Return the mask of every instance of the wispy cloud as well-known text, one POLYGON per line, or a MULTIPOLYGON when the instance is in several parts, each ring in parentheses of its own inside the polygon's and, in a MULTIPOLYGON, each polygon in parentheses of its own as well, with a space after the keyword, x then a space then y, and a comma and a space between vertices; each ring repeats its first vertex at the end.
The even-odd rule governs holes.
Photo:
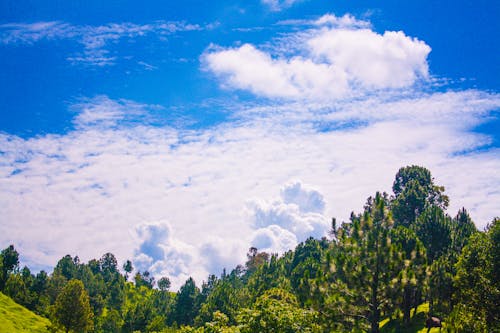
POLYGON ((117 102, 103 96, 79 102, 75 108, 75 130, 63 135, 49 135, 28 139, 6 134, 0 135, 0 212, 4 222, 0 227, 0 244, 16 243, 27 260, 51 266, 67 252, 77 254, 85 260, 112 250, 120 260, 135 258, 137 268, 152 270, 156 275, 169 275, 178 287, 189 273, 201 281, 209 273, 219 273, 221 269, 243 262, 247 248, 252 244, 273 251, 284 251, 309 235, 319 236, 325 233, 332 215, 347 221, 350 211, 359 211, 366 197, 378 190, 389 191, 395 173, 401 165, 418 164, 430 168, 438 183, 445 186, 451 198, 451 215, 465 205, 480 228, 500 213, 494 203, 500 201, 499 149, 489 148, 490 138, 469 131, 500 107, 500 99, 497 95, 474 91, 416 95, 393 101, 374 98, 348 103, 325 109, 308 106, 309 115, 303 118, 295 103, 283 105, 273 113, 271 107, 251 108, 234 116, 239 120, 196 131, 142 124, 132 121, 154 111, 156 107, 123 100, 117 102), (325 129, 316 125, 322 121, 329 122, 325 129), (347 118, 350 125, 339 127, 347 118))
POLYGON ((206 28, 211 29, 214 25, 208 25, 204 27, 196 24, 191 24, 184 22, 179 22, 157 21, 149 24, 119 23, 112 23, 98 26, 82 25, 73 25, 68 23, 56 21, 49 22, 21 23, 12 23, 0 25, 0 42, 4 44, 9 44, 13 45, 22 44, 26 44, 30 45, 45 40, 70 40, 75 41, 84 47, 82 51, 68 57, 68 61, 77 64, 83 64, 97 66, 102 66, 113 65, 118 57, 110 51, 110 44, 115 43, 121 40, 130 40, 151 35, 155 35, 162 38, 176 33, 201 30, 206 28))
POLYGON ((284 9, 288 8, 299 2, 306 1, 304 0, 261 0, 262 4, 267 5, 270 10, 275 11, 280 11, 284 9))

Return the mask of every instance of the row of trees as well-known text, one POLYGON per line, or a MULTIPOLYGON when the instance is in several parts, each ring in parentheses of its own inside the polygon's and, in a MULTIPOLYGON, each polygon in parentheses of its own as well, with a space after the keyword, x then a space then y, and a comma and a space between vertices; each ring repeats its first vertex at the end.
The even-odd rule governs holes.
POLYGON ((430 172, 422 167, 412 166, 399 169, 393 185, 393 195, 378 193, 368 199, 361 213, 351 213, 350 221, 339 224, 333 219, 330 237, 317 240, 311 238, 280 257, 250 248, 246 263, 219 277, 211 275, 198 287, 191 277, 177 292, 169 292, 170 282, 167 277, 160 278, 155 289, 155 279, 147 272, 136 272, 131 283, 127 281, 133 271, 132 262, 126 261, 121 274, 115 257, 108 252, 98 260, 81 263, 78 257, 64 256, 50 275, 42 271, 33 276, 27 267, 18 269, 18 255, 12 245, 0 253, 0 290, 28 308, 51 319, 55 325, 76 332, 161 332, 303 332, 360 331, 379 332, 379 323, 384 318, 399 319, 407 326, 418 305, 428 301, 431 314, 443 318, 449 328, 462 332, 500 332, 499 306, 500 302, 500 220, 495 218, 484 232, 477 231, 467 211, 463 208, 452 218, 445 213, 449 200, 442 187, 435 185, 430 172))

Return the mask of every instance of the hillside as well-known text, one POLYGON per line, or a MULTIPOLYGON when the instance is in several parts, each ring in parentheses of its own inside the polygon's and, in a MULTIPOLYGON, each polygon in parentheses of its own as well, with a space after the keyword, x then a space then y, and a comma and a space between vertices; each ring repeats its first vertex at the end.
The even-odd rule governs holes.
POLYGON ((13 301, 12 299, 0 292, 0 333, 27 332, 48 332, 47 327, 51 322, 47 319, 39 316, 13 301))
MULTIPOLYGON (((426 315, 429 310, 429 303, 425 303, 418 306, 416 315, 412 316, 409 327, 405 327, 401 319, 394 320, 390 321, 387 319, 383 320, 380 324, 380 332, 383 333, 424 333, 428 331, 425 325, 426 315)), ((429 333, 436 332, 440 332, 439 328, 432 328, 429 333)), ((442 325, 445 326, 445 323, 442 325)))

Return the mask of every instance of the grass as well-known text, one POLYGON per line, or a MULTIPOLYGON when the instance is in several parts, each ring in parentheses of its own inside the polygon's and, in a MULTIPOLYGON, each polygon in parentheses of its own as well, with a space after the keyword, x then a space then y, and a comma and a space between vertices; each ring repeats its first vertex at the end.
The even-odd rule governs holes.
MULTIPOLYGON (((413 316, 413 309, 411 312, 412 316, 408 327, 405 327, 401 318, 391 320, 387 318, 380 322, 380 333, 426 333, 427 329, 425 323, 429 309, 429 303, 425 303, 420 305, 417 309, 417 313, 413 316)), ((439 328, 431 328, 430 333, 439 332, 439 328)), ((444 322, 443 324, 443 328, 446 327, 444 322)))
POLYGON ((0 333, 30 332, 41 332, 45 333, 49 332, 47 328, 50 324, 49 320, 35 314, 24 307, 14 302, 12 299, 0 292, 0 333))

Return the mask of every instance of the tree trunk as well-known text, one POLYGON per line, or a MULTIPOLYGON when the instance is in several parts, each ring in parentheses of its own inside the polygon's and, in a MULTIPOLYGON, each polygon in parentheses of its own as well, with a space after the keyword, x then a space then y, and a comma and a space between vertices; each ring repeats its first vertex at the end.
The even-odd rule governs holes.
POLYGON ((412 292, 411 287, 405 286, 404 290, 403 299, 403 320, 405 327, 408 327, 410 322, 410 315, 412 304, 412 292))
POLYGON ((378 297, 379 275, 380 274, 379 269, 379 253, 378 238, 375 245, 376 247, 376 263, 374 275, 372 285, 372 292, 370 302, 370 310, 371 314, 370 317, 371 329, 371 333, 378 333, 379 331, 380 309, 379 310, 378 297))

